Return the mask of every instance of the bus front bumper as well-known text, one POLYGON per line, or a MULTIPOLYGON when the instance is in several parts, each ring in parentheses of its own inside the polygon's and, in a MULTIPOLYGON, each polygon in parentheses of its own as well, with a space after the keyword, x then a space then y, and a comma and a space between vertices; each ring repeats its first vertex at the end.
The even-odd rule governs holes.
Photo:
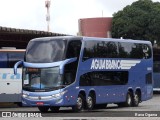
POLYGON ((34 99, 24 98, 22 96, 22 102, 23 106, 64 106, 64 101, 63 97, 56 98, 50 99, 48 99, 44 100, 39 97, 39 99, 35 100, 36 99, 32 100, 34 99))
POLYGON ((45 94, 46 95, 42 94, 37 94, 35 93, 34 95, 30 94, 32 95, 27 95, 23 94, 22 97, 22 102, 23 106, 70 106, 76 104, 76 100, 75 100, 76 98, 70 95, 71 96, 69 96, 65 94, 67 92, 60 92, 62 93, 58 93, 53 95, 45 94))

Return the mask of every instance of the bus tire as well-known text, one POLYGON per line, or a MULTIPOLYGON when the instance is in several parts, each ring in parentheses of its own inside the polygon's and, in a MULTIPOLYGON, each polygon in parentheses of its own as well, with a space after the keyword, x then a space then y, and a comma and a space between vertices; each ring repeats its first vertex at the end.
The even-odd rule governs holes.
POLYGON ((95 102, 95 96, 94 95, 90 93, 88 97, 87 98, 87 108, 88 110, 92 110, 94 108, 95 102))
POLYGON ((58 112, 60 108, 61 107, 53 106, 51 108, 50 106, 50 110, 53 112, 58 112))
POLYGON ((84 96, 81 94, 79 94, 76 102, 76 105, 72 107, 72 109, 74 112, 78 112, 82 110, 84 107, 84 96))
POLYGON ((48 112, 49 108, 48 106, 39 106, 38 108, 40 112, 48 112))
POLYGON ((18 107, 22 107, 22 102, 17 102, 19 103, 16 103, 18 107))
POLYGON ((133 100, 133 107, 137 107, 139 105, 140 101, 140 93, 137 91, 136 90, 133 100))
POLYGON ((133 97, 131 93, 131 92, 128 91, 126 98, 126 102, 124 104, 125 107, 131 107, 133 102, 133 97))

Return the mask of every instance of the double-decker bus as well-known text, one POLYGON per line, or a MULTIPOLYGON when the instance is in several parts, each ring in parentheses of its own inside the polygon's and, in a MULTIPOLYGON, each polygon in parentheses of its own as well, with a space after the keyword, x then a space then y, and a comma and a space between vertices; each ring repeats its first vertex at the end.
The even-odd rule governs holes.
POLYGON ((153 53, 153 62, 154 60, 153 67, 153 78, 154 82, 153 91, 156 91, 154 92, 158 91, 159 93, 160 89, 160 48, 154 48, 153 51, 154 55, 153 53))
POLYGON ((25 50, 20 49, 6 48, 2 48, 4 49, 0 49, 0 102, 10 102, 21 103, 21 99, 22 81, 22 69, 20 68, 19 67, 17 75, 14 75, 13 70, 14 64, 20 60, 23 60, 24 58, 24 56, 25 50))
POLYGON ((110 103, 114 103, 120 106, 138 106, 140 102, 151 99, 153 94, 152 76, 153 72, 153 67, 152 46, 149 41, 129 40, 114 39, 108 38, 79 37, 73 36, 66 36, 64 37, 51 37, 39 38, 31 40, 26 48, 25 61, 20 61, 15 64, 14 69, 16 75, 16 70, 19 64, 23 64, 22 98, 22 102, 24 106, 37 106, 41 112, 47 112, 49 109, 54 112, 59 110, 60 107, 71 107, 75 111, 80 111, 83 109, 93 110, 96 107, 102 108, 103 107, 110 103))

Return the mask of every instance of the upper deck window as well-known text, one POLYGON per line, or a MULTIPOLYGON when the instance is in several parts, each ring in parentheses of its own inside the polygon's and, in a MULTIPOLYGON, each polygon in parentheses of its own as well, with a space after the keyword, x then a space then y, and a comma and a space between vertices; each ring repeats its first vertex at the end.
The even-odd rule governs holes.
POLYGON ((90 58, 124 58, 141 59, 148 59, 152 57, 151 46, 147 45, 149 44, 138 43, 126 42, 108 41, 100 41, 96 40, 98 41, 86 41, 85 44, 83 57, 83 61, 84 61, 90 58))
POLYGON ((118 42, 106 41, 100 41, 96 40, 98 41, 89 41, 85 42, 84 52, 83 59, 84 60, 91 58, 117 58, 118 56, 118 42))
POLYGON ((151 47, 147 44, 137 43, 121 42, 119 44, 119 57, 122 58, 126 58, 141 59, 146 59, 151 58, 151 47))
POLYGON ((38 63, 47 63, 59 61, 63 60, 64 58, 65 49, 66 45, 64 40, 47 40, 43 39, 45 40, 40 40, 30 41, 30 43, 28 45, 26 52, 26 60, 27 62, 38 63))

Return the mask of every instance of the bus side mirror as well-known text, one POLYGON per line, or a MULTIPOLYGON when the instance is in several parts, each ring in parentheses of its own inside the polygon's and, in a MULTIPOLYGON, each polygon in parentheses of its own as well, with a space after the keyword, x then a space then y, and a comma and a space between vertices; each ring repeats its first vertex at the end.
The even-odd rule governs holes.
POLYGON ((17 74, 17 70, 18 66, 22 64, 24 62, 22 61, 18 61, 14 66, 14 74, 16 75, 17 74))
POLYGON ((60 74, 62 75, 64 73, 64 69, 65 65, 76 61, 77 59, 77 57, 73 58, 67 59, 63 62, 64 63, 60 65, 60 74))

